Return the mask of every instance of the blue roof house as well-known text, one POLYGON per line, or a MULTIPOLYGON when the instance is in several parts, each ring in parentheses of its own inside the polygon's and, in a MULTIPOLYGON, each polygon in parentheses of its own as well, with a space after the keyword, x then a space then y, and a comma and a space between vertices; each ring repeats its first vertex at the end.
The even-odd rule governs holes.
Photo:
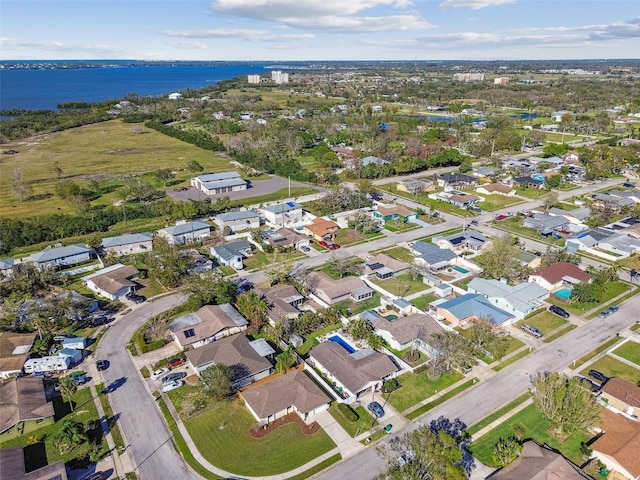
POLYGON ((483 319, 492 323, 496 326, 508 325, 514 320, 515 316, 493 305, 481 294, 469 293, 451 300, 441 301, 436 301, 430 305, 433 311, 453 327, 461 326, 474 319, 483 319))

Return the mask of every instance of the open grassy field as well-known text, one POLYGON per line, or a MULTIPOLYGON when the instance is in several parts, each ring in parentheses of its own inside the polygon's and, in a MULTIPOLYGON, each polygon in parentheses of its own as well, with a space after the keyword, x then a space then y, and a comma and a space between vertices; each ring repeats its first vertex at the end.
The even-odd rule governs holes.
POLYGON ((118 185, 118 178, 127 175, 136 175, 167 168, 177 172, 176 181, 184 182, 192 175, 183 169, 192 160, 198 161, 208 173, 234 168, 228 158, 145 128, 143 133, 133 133, 132 129, 141 125, 126 124, 118 120, 105 122, 34 137, 1 146, 2 150, 13 149, 20 153, 12 155, 3 155, 0 162, 0 216, 22 217, 52 213, 73 211, 68 204, 54 196, 55 186, 59 179, 52 169, 56 161, 62 171, 60 181, 72 181, 85 186, 92 179, 102 182, 112 182, 118 185), (30 184, 37 199, 21 202, 11 189, 11 171, 22 169, 24 181, 30 184))
POLYGON ((407 273, 394 277, 383 280, 372 278, 369 280, 394 295, 400 296, 402 297, 430 289, 430 287, 425 284, 420 275, 417 279, 413 279, 411 274, 407 273))
POLYGON ((416 374, 412 372, 406 373, 398 377, 401 387, 394 391, 386 395, 387 401, 395 408, 401 412, 411 407, 421 401, 454 384, 463 378, 461 374, 453 370, 451 373, 444 374, 438 379, 433 381, 429 379, 426 373, 416 374))

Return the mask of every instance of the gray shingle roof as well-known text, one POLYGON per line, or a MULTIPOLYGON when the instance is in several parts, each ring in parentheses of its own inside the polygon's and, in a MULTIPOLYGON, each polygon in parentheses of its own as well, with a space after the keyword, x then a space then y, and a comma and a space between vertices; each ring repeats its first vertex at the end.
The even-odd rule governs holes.
POLYGON ((38 263, 42 263, 55 260, 61 258, 82 254, 86 253, 90 254, 93 250, 85 245, 81 244, 51 248, 31 255, 32 260, 38 263))
POLYGON ((152 241, 153 238, 151 232, 143 232, 145 233, 126 234, 118 236, 112 237, 108 237, 104 238, 102 242, 102 246, 106 248, 111 247, 126 245, 145 242, 152 241))
POLYGON ((174 226, 161 229, 165 232, 172 236, 184 235, 189 233, 194 232, 205 229, 210 229, 211 228, 209 224, 199 221, 195 221, 191 222, 187 222, 182 224, 178 224, 174 226))
POLYGON ((218 215, 218 219, 223 222, 248 219, 255 218, 259 216, 258 212, 254 210, 247 210, 245 211, 239 211, 224 213, 218 215))
POLYGON ((412 250, 419 253, 419 257, 429 264, 434 264, 451 260, 457 257, 455 253, 449 249, 442 249, 422 241, 417 241, 412 245, 412 250))

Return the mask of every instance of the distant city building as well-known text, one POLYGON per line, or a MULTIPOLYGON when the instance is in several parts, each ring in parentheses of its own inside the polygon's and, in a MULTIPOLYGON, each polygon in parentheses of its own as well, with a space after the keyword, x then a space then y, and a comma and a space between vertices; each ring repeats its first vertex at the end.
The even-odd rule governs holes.
POLYGON ((277 84, 284 84, 289 82, 289 74, 281 71, 272 71, 271 74, 272 81, 277 84))
POLYGON ((249 84, 259 84, 261 81, 261 76, 258 74, 252 74, 247 76, 247 80, 249 84))
POLYGON ((507 77, 498 77, 494 79, 494 85, 507 85, 509 82, 509 78, 507 77))
POLYGON ((484 81, 484 74, 482 73, 457 73, 453 75, 453 79, 459 81, 469 82, 476 81, 484 81))

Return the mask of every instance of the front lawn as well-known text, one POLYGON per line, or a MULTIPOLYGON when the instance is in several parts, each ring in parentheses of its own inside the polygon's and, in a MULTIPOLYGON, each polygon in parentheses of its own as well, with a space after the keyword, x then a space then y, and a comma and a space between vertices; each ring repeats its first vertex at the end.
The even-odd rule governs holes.
POLYGON ((473 442, 469 449, 479 461, 490 466, 496 466, 492 455, 494 446, 499 439, 515 436, 514 425, 520 425, 525 429, 522 438, 526 439, 530 438, 541 444, 546 444, 559 451, 566 457, 579 466, 585 461, 581 449, 581 442, 586 442, 590 438, 583 434, 574 434, 562 442, 549 434, 550 424, 539 412, 533 403, 520 411, 497 427, 473 442))
POLYGON ((628 284, 616 279, 615 281, 606 283, 606 288, 602 299, 598 302, 588 302, 590 303, 573 302, 562 306, 569 312, 576 315, 582 315, 591 310, 597 308, 601 305, 610 301, 614 298, 630 290, 631 288, 628 284))
POLYGON ((422 276, 418 276, 415 280, 409 272, 396 277, 392 277, 384 280, 373 278, 368 280, 393 294, 402 297, 426 290, 430 288, 422 281, 422 276))
POLYGON ((185 426, 204 458, 221 469, 243 476, 256 476, 275 475, 292 470, 335 448, 335 444, 323 430, 309 436, 302 434, 299 425, 293 423, 285 424, 261 439, 254 439, 249 436, 249 430, 256 425, 256 421, 239 400, 221 403, 219 406, 185 422, 185 426))
POLYGON ((409 250, 401 246, 397 246, 392 248, 385 250, 379 253, 384 253, 392 257, 410 264, 414 261, 414 257, 409 250))
POLYGON ((580 373, 585 376, 588 377, 589 370, 594 369, 599 371, 610 377, 617 377, 622 378, 634 384, 640 381, 640 369, 634 367, 620 361, 610 356, 606 355, 581 371, 580 373))
POLYGON ((567 320, 547 310, 545 310, 515 324, 520 328, 523 324, 527 324, 537 328, 545 334, 549 333, 549 332, 566 324, 567 320))
POLYGON ((492 222, 497 229, 507 231, 518 237, 524 237, 546 244, 557 246, 564 246, 565 242, 564 238, 557 239, 552 236, 544 237, 539 233, 532 229, 523 226, 521 218, 517 216, 500 221, 492 222))
POLYGON ((302 252, 296 251, 289 253, 281 253, 275 252, 267 254, 267 253, 257 250, 249 257, 243 260, 244 265, 247 270, 261 269, 269 265, 273 265, 280 264, 304 258, 305 256, 302 252))
POLYGON ((380 302, 381 294, 378 292, 374 292, 373 297, 365 301, 357 303, 350 300, 344 300, 334 305, 334 308, 341 312, 346 312, 347 316, 351 316, 365 312, 363 311, 374 309, 380 306, 380 302))
POLYGON ((367 235, 362 234, 351 229, 340 229, 336 235, 335 243, 336 243, 342 246, 346 246, 355 244, 360 243, 368 239, 367 235))
POLYGON ((640 366, 640 344, 630 339, 612 352, 617 355, 639 366, 640 366))
POLYGON ((339 410, 337 402, 333 402, 329 411, 334 418, 351 437, 355 437, 369 430, 375 426, 376 421, 363 406, 358 406, 352 410, 354 410, 358 417, 358 421, 351 421, 344 416, 339 410))
POLYGON ((392 232, 401 232, 410 230, 420 228, 417 224, 404 221, 400 220, 389 220, 385 222, 385 229, 392 232))
POLYGON ((443 375, 438 379, 433 381, 429 379, 426 372, 418 374, 411 372, 405 373, 397 378, 401 385, 398 389, 386 395, 387 400, 393 407, 402 412, 435 394, 452 385, 463 378, 463 375, 455 371, 443 375))
POLYGON ((510 197, 497 194, 493 195, 484 195, 485 201, 483 202, 479 202, 478 205, 482 210, 491 212, 497 210, 498 210, 514 205, 524 202, 522 200, 516 197, 510 197))

